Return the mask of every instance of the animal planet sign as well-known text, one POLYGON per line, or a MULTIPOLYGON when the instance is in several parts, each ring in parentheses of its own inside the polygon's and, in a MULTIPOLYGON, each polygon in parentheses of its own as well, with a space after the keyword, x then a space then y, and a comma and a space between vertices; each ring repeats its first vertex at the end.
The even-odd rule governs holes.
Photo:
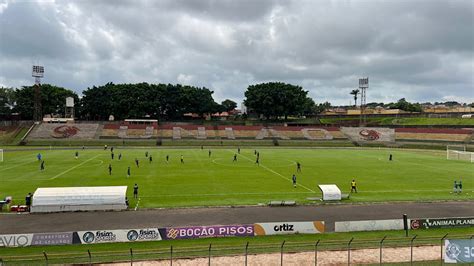
POLYGON ((442 228, 465 227, 469 227, 474 226, 474 217, 468 217, 464 218, 440 218, 418 219, 412 219, 410 223, 411 225, 411 229, 421 229, 438 228, 442 228))
POLYGON ((237 237, 248 236, 254 236, 254 225, 219 225, 217 226, 205 226, 183 227, 177 227, 160 229, 161 232, 164 239, 186 239, 199 238, 220 237, 239 236, 237 237))
POLYGON ((474 262, 474 240, 470 239, 456 239, 454 240, 445 240, 445 250, 444 263, 470 263, 474 262))
POLYGON ((137 229, 115 230, 108 230, 86 231, 81 231, 77 232, 79 237, 82 244, 108 243, 117 242, 123 242, 146 241, 157 241, 162 240, 161 236, 157 228, 148 228, 146 229, 137 229))
POLYGON ((272 235, 295 234, 315 234, 324 233, 325 229, 324 221, 315 221, 311 222, 291 222, 269 223, 258 223, 254 225, 255 236, 268 235, 272 235))

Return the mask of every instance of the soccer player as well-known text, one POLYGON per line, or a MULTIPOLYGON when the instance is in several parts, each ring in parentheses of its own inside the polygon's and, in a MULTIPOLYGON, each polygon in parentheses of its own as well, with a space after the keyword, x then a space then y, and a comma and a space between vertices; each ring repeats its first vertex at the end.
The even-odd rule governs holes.
POLYGON ((145 152, 145 157, 148 157, 148 151, 145 152))
POLYGON ((112 151, 111 156, 112 161, 114 158, 114 153, 112 151))
POLYGON ((292 178, 292 182, 295 189, 296 187, 296 176, 297 175, 293 174, 292 178))
POLYGON ((234 154, 233 158, 233 162, 236 162, 237 160, 237 154, 234 154))
POLYGON ((112 149, 110 149, 113 154, 114 149, 113 145, 111 148, 112 149))
POLYGON ((182 164, 184 164, 184 159, 183 155, 181 155, 181 159, 180 159, 182 164))
POLYGON ((208 155, 209 159, 210 158, 212 153, 210 149, 209 148, 208 155))
POLYGON ((460 180, 458 184, 458 193, 462 193, 462 181, 460 180))
POLYGON ((136 157, 135 159, 135 163, 138 168, 139 168, 139 161, 136 157))
POLYGON ((258 154, 257 153, 256 149, 255 151, 254 149, 254 155, 258 154))
POLYGON ((42 156, 41 153, 38 153, 37 156, 37 160, 40 161, 42 160, 42 156))
POLYGON ((256 160, 255 164, 259 165, 259 157, 257 157, 256 160))
POLYGON ((392 154, 390 154, 389 157, 389 161, 392 161, 392 154))
POLYGON ((110 176, 112 173, 112 167, 110 163, 108 167, 109 173, 110 176))
POLYGON ((75 159, 78 159, 79 155, 79 153, 77 150, 75 153, 75 159))
POLYGON ((25 198, 25 205, 27 206, 27 210, 30 211, 30 209, 32 196, 31 192, 30 194, 29 192, 25 198))
POLYGON ((119 152, 118 159, 119 160, 121 160, 122 156, 121 152, 120 154, 119 152))
POLYGON ((150 153, 149 159, 149 163, 152 163, 152 159, 153 161, 152 156, 150 153))
POLYGON ((238 154, 240 154, 240 145, 238 148, 238 154))
POLYGON ((131 175, 131 170, 130 166, 128 166, 127 173, 127 177, 128 179, 131 175))
POLYGON ((356 182, 354 178, 351 183, 351 193, 353 192, 357 193, 357 191, 356 182))
POLYGON ((82 149, 83 150, 85 150, 85 146, 83 144, 82 149))
POLYGON ((458 191, 458 185, 456 180, 455 179, 454 184, 453 193, 457 193, 458 191))
POLYGON ((297 164, 297 172, 301 172, 301 165, 298 161, 297 164))
POLYGON ((133 195, 134 193, 134 198, 137 199, 138 197, 138 190, 139 188, 137 184, 135 184, 134 187, 133 192, 134 190, 133 195))
POLYGON ((105 143, 104 147, 104 150, 107 150, 107 145, 105 143))
POLYGON ((169 161, 169 155, 166 155, 166 163, 170 162, 169 161))
POLYGON ((43 171, 45 170, 45 164, 44 160, 41 161, 40 170, 43 171))

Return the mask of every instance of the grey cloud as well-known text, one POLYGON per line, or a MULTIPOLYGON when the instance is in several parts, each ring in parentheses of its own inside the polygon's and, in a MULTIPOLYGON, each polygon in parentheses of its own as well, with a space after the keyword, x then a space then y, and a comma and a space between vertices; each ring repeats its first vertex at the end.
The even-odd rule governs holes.
POLYGON ((394 101, 404 97, 415 101, 434 101, 452 98, 474 101, 473 66, 474 62, 473 3, 468 0, 450 1, 426 0, 404 1, 288 1, 273 0, 255 1, 208 0, 186 1, 182 0, 152 1, 83 1, 37 2, 10 2, 0 10, 0 85, 17 87, 33 81, 30 77, 31 62, 39 59, 46 68, 46 82, 70 88, 79 92, 90 86, 113 82, 140 82, 187 83, 212 89, 217 102, 229 97, 240 102, 247 85, 267 81, 281 81, 302 85, 317 102, 330 101, 336 104, 348 104, 351 99, 349 93, 357 84, 357 78, 369 75, 371 84, 367 101, 394 101))

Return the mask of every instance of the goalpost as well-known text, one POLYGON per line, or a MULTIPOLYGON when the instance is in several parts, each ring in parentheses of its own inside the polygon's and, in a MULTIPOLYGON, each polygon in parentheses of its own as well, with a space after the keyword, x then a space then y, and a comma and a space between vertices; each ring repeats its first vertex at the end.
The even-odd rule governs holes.
POLYGON ((448 145, 447 148, 447 159, 450 160, 462 160, 472 162, 474 162, 474 152, 472 152, 466 151, 466 146, 462 145, 448 145))

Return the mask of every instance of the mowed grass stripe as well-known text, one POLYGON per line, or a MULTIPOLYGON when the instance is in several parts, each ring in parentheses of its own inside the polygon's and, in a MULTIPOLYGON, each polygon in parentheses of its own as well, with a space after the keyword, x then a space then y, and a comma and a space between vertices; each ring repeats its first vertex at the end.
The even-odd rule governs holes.
MULTIPOLYGON (((337 184, 345 194, 350 191, 350 182, 354 177, 358 184, 359 193, 352 195, 348 202, 456 200, 473 200, 472 193, 474 186, 474 164, 461 161, 449 161, 443 156, 434 156, 428 152, 381 149, 326 149, 270 148, 260 149, 261 159, 264 167, 255 165, 252 148, 242 148, 237 162, 233 163, 232 158, 237 149, 222 148, 212 148, 212 157, 208 158, 208 149, 148 149, 154 160, 150 164, 145 156, 146 149, 126 149, 116 148, 114 161, 110 156, 110 150, 79 150, 80 156, 78 160, 74 159, 74 150, 62 150, 42 151, 46 162, 46 171, 40 172, 36 156, 37 152, 31 152, 31 164, 21 165, 23 161, 13 158, 2 163, 5 171, 0 172, 1 195, 13 196, 14 202, 21 204, 25 195, 39 187, 89 186, 128 186, 128 195, 131 208, 135 207, 137 203, 133 198, 133 186, 136 182, 139 186, 139 208, 232 205, 253 205, 274 200, 295 200, 299 203, 309 203, 308 197, 320 197, 320 192, 316 189, 318 184, 337 184), (464 194, 453 194, 453 181, 462 179, 464 194), (293 173, 297 174, 299 187, 295 188, 291 185, 291 177, 293 173), (302 173, 297 173, 295 161, 302 163, 302 173), (126 179, 127 166, 131 166, 132 176, 126 179), (114 172, 109 176, 107 168, 110 162, 114 172), (135 167, 134 158, 140 159, 140 168, 135 167), (388 162, 388 156, 391 152, 394 156, 394 161, 388 162), (179 157, 182 153, 186 162, 181 165, 179 157), (166 154, 170 155, 170 162, 166 164, 165 159, 166 154), (121 161, 116 160, 120 152, 123 156, 121 161), (56 179, 47 179, 59 175, 56 179)), ((25 153, 19 152, 14 156, 25 157, 25 153)))
POLYGON ((96 158, 100 156, 100 155, 101 154, 97 155, 79 164, 64 171, 50 178, 50 180, 56 179, 57 178, 77 168, 83 165, 96 158))
MULTIPOLYGON (((288 181, 292 182, 292 180, 271 169, 267 167, 261 163, 259 163, 259 166, 276 175, 288 181)), ((307 190, 311 192, 315 193, 315 191, 305 186, 300 183, 298 183, 298 186, 302 187, 307 190)), ((244 157, 246 159, 251 162, 253 162, 254 161, 250 158, 244 155, 240 154, 240 156, 244 157)), ((229 150, 227 150, 231 152, 233 151, 229 150)))

